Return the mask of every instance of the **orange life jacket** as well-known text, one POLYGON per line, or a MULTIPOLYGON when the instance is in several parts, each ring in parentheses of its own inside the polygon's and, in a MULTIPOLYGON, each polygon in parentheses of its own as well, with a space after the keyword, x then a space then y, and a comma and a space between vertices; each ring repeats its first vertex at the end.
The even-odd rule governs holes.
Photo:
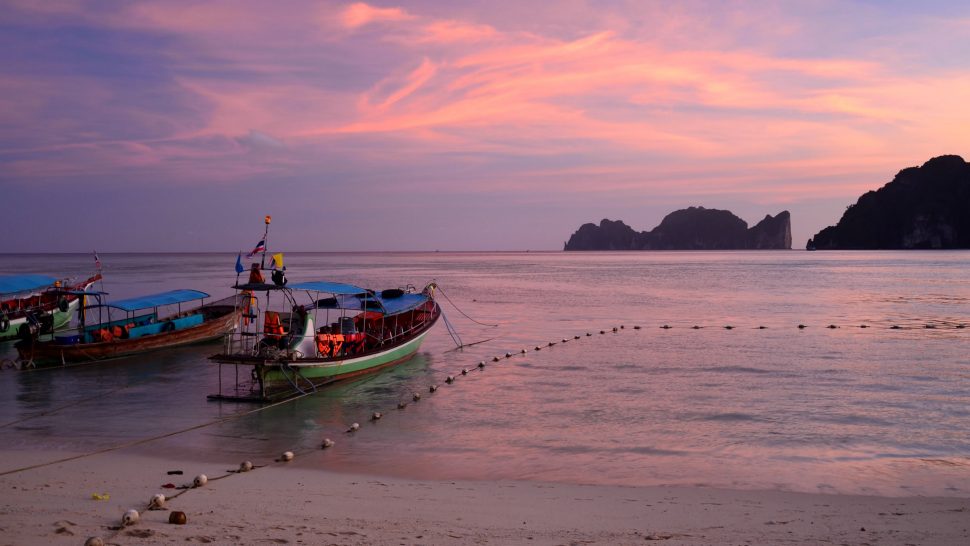
POLYGON ((256 306, 256 298, 251 291, 246 290, 242 292, 242 297, 243 299, 241 308, 243 317, 243 324, 246 325, 250 324, 250 315, 254 314, 254 309, 256 306))
POLYGON ((340 334, 317 334, 317 345, 318 351, 322 357, 336 356, 340 351, 344 343, 345 336, 340 334))
POLYGON ((264 332, 267 337, 279 339, 283 336, 284 332, 278 312, 267 311, 265 314, 264 325, 264 332))

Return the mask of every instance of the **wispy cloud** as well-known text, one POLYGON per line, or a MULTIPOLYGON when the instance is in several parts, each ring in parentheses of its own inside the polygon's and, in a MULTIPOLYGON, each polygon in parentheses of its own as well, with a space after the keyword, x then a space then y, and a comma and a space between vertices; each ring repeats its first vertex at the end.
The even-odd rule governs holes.
MULTIPOLYGON (((121 5, 68 1, 9 3, 0 64, 0 163, 5 184, 51 184, 97 174, 99 185, 122 179, 133 188, 165 177, 180 185, 239 184, 269 176, 309 180, 328 168, 349 180, 376 180, 374 172, 398 175, 394 191, 501 192, 570 192, 588 201, 591 187, 624 195, 697 197, 732 194, 760 202, 797 202, 808 197, 848 197, 885 181, 897 169, 942 153, 966 152, 970 119, 970 50, 947 46, 966 32, 970 14, 959 6, 899 13, 879 4, 844 2, 757 6, 715 2, 481 3, 292 2, 284 9, 256 1, 148 2, 121 5), (438 170, 461 173, 460 178, 433 175, 438 170)), ((594 199, 604 207, 610 197, 601 191, 594 199)))

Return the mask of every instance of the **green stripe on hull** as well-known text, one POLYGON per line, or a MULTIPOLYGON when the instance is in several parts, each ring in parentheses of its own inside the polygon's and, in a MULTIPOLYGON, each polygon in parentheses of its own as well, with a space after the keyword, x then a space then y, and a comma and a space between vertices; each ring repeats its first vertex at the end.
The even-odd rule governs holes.
POLYGON ((294 372, 298 373, 302 378, 310 380, 319 385, 333 381, 345 376, 363 374, 369 370, 379 368, 405 359, 416 353, 428 332, 427 330, 414 339, 400 346, 381 353, 338 361, 319 363, 291 363, 285 377, 278 367, 264 368, 264 382, 267 388, 271 388, 290 384, 288 378, 292 379, 294 372))
MULTIPOLYGON (((69 324, 73 313, 77 311, 78 300, 70 301, 68 311, 63 312, 56 308, 53 313, 53 328, 55 331, 63 328, 69 324)), ((0 342, 13 341, 18 339, 18 331, 21 325, 26 324, 26 318, 23 317, 11 320, 8 330, 0 334, 0 342)))

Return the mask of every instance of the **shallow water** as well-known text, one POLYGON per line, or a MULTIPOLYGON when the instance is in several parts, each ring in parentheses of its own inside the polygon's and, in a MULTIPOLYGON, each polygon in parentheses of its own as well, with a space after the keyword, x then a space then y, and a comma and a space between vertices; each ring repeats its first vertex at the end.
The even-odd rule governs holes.
MULTIPOLYGON (((310 452, 297 463, 347 471, 426 478, 511 479, 620 484, 685 484, 848 493, 970 495, 970 252, 792 252, 514 253, 286 254, 290 280, 332 279, 377 288, 436 281, 462 312, 495 328, 469 322, 443 297, 443 309, 466 343, 489 340, 456 352, 443 324, 437 325, 418 355, 405 365, 283 405, 130 449, 217 461, 269 458, 286 449, 310 452), (444 378, 487 359, 486 367, 445 386, 444 378), (424 392, 421 402, 394 409, 413 392, 424 392), (334 450, 315 450, 324 436, 338 441, 334 450), (364 426, 353 436, 342 433, 355 420, 364 426), (386 413, 381 422, 366 422, 373 410, 386 413), (432 383, 442 385, 437 394, 426 393, 432 383)), ((13 448, 50 450, 51 460, 66 451, 90 451, 254 410, 254 405, 205 400, 216 388, 216 367, 205 360, 217 347, 208 345, 64 370, 0 373, 0 443, 13 448)), ((186 255, 105 255, 105 289, 116 299, 175 287, 198 288, 218 297, 230 295, 235 255, 190 254, 186 255)), ((88 274, 93 261, 88 255, 16 256, 0 256, 0 271, 79 275, 88 274)))

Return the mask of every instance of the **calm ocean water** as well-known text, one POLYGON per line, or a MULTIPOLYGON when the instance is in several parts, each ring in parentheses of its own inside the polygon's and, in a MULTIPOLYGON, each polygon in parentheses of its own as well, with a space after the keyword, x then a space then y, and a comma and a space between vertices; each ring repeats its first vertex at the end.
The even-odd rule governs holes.
MULTIPOLYGON (((443 324, 437 325, 419 354, 407 364, 268 410, 129 449, 219 462, 268 459, 287 449, 306 452, 294 464, 362 473, 445 479, 512 479, 604 484, 685 484, 848 493, 970 495, 970 252, 791 252, 285 254, 290 280, 332 279, 380 289, 435 280, 462 311, 493 328, 474 324, 443 299, 443 309, 466 343, 489 340, 457 352, 443 324), (487 367, 444 386, 445 377, 482 360, 489 360, 487 367), (394 409, 413 392, 425 393, 420 402, 394 409), (337 440, 334 450, 316 451, 324 436, 337 440), (353 436, 342 433, 355 420, 364 426, 353 436), (372 411, 384 411, 383 421, 367 423, 372 411), (533 350, 566 337, 571 342, 533 350), (443 385, 436 394, 426 393, 431 383, 443 385), (517 356, 491 363, 509 351, 517 356)), ((216 388, 216 367, 205 360, 217 347, 206 345, 66 370, 0 373, 0 442, 9 449, 45 449, 52 460, 69 451, 90 451, 252 410, 254 405, 205 400, 216 388), (67 406, 48 415, 12 422, 67 406)), ((178 287, 197 288, 218 297, 231 295, 235 254, 177 254, 173 255, 104 255, 104 289, 118 298, 178 287)), ((0 273, 32 272, 76 276, 90 273, 94 262, 89 255, 0 255, 0 273)), ((12 356, 10 346, 2 346, 0 358, 12 356)))

